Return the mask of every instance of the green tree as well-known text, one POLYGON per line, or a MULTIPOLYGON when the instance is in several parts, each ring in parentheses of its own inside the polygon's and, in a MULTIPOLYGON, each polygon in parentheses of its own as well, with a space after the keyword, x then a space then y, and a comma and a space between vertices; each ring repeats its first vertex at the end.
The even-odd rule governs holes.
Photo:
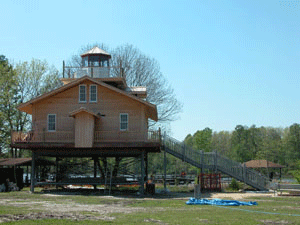
POLYGON ((202 130, 198 130, 193 136, 193 144, 194 148, 208 152, 212 151, 212 131, 210 128, 206 128, 202 130))
POLYGON ((223 155, 229 156, 230 154, 231 148, 230 144, 231 138, 231 132, 227 131, 222 131, 218 132, 213 132, 212 137, 212 150, 214 150, 218 152, 223 155))
MULTIPOLYGON (((53 67, 49 67, 46 61, 36 60, 38 59, 32 59, 30 63, 24 62, 16 64, 15 68, 9 64, 7 59, 3 56, 0 56, 0 87, 2 91, 0 95, 0 115, 1 119, 0 126, 0 135, 2 144, 7 152, 10 142, 10 133, 12 130, 17 131, 24 131, 31 128, 30 125, 31 120, 29 115, 18 110, 17 106, 21 103, 25 102, 42 94, 60 86, 59 75, 58 71, 53 67)), ((19 157, 23 151, 19 149, 19 157)))
POLYGON ((62 84, 59 78, 59 74, 58 70, 54 67, 50 67, 47 62, 37 59, 33 59, 29 62, 25 61, 17 64, 15 69, 17 76, 17 83, 19 90, 20 99, 20 103, 28 101, 40 95, 48 92, 52 90, 61 86, 62 84))
POLYGON ((231 155, 234 160, 241 162, 249 161, 253 156, 253 155, 251 151, 251 146, 249 140, 249 131, 247 127, 245 126, 239 125, 238 124, 232 134, 231 144, 232 148, 232 151, 231 155))
POLYGON ((190 134, 188 134, 184 140, 184 144, 190 147, 193 147, 193 136, 190 134))
POLYGON ((286 163, 293 168, 294 167, 296 166, 296 161, 300 159, 300 125, 296 123, 292 125, 286 130, 284 137, 283 146, 286 156, 286 163))
POLYGON ((6 153, 8 150, 10 138, 10 131, 15 128, 19 128, 16 123, 16 118, 17 112, 16 107, 18 103, 18 98, 17 91, 18 93, 18 88, 16 84, 16 80, 17 80, 15 71, 14 71, 13 67, 8 61, 5 56, 1 55, 0 58, 0 86, 1 90, 0 95, 0 118, 1 116, 0 129, 1 147, 6 153))
POLYGON ((259 150, 256 155, 256 159, 266 159, 266 160, 282 164, 284 163, 284 154, 282 151, 282 145, 283 129, 270 127, 261 127, 260 130, 260 136, 261 138, 259 146, 259 150))

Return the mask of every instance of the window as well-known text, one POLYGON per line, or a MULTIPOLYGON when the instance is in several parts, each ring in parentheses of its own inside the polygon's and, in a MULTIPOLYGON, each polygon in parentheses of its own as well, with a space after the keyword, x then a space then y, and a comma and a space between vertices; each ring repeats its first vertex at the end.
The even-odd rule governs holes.
POLYGON ((56 131, 56 115, 54 114, 48 114, 48 131, 56 131))
POLYGON ((80 85, 79 88, 79 102, 86 102, 86 85, 80 85))
POLYGON ((90 102, 97 102, 97 85, 90 85, 90 102))
POLYGON ((121 131, 125 131, 128 130, 128 114, 126 113, 121 113, 120 116, 120 129, 121 131))

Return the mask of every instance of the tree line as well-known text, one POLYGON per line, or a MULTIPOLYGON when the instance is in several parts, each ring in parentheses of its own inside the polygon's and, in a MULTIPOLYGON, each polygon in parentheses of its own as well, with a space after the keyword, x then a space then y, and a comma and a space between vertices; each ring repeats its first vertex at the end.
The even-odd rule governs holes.
POLYGON ((288 127, 284 128, 264 127, 257 127, 253 125, 249 127, 241 125, 237 125, 233 131, 227 131, 213 132, 213 130, 209 128, 199 130, 192 135, 188 134, 184 140, 185 144, 199 150, 202 150, 206 152, 216 151, 236 161, 243 163, 252 160, 264 159, 270 161, 283 165, 290 169, 296 169, 300 158, 300 124, 295 123, 288 127))
MULTIPOLYGON (((264 127, 257 127, 253 125, 250 127, 241 125, 237 125, 233 131, 222 131, 218 132, 208 128, 196 131, 194 134, 188 134, 182 142, 186 145, 192 147, 197 150, 207 152, 217 151, 218 153, 238 162, 243 163, 252 160, 264 159, 285 166, 283 170, 285 175, 293 175, 297 180, 297 176, 300 180, 300 124, 295 123, 288 127, 284 128, 264 127)), ((182 171, 191 174, 198 174, 200 170, 171 155, 167 155, 167 174, 180 175, 182 171)), ((162 174, 164 170, 164 156, 162 152, 158 154, 151 154, 149 158, 149 172, 155 174, 162 174)))

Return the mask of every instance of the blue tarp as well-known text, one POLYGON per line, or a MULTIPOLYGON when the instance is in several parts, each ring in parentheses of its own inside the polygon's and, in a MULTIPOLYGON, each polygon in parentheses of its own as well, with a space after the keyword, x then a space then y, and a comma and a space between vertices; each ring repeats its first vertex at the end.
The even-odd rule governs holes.
POLYGON ((237 206, 246 205, 248 206, 257 205, 257 202, 251 202, 253 201, 247 202, 233 200, 229 200, 213 199, 210 200, 206 199, 199 199, 191 198, 185 203, 188 205, 212 205, 229 206, 237 206))

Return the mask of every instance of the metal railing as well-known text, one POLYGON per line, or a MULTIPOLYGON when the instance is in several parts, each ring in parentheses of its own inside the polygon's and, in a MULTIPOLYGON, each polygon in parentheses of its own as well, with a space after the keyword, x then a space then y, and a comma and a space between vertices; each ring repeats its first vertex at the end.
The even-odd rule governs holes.
POLYGON ((125 78, 125 76, 124 69, 118 66, 91 66, 81 67, 77 66, 64 66, 63 64, 63 78, 78 78, 82 77, 86 75, 91 77, 98 78, 118 77, 122 77, 125 78))
POLYGON ((263 190, 267 189, 269 182, 267 177, 254 170, 248 168, 239 163, 232 160, 215 152, 204 152, 185 145, 184 143, 180 142, 173 138, 163 134, 162 139, 162 145, 165 151, 187 162, 196 167, 206 169, 210 169, 224 173, 258 189, 263 190))

